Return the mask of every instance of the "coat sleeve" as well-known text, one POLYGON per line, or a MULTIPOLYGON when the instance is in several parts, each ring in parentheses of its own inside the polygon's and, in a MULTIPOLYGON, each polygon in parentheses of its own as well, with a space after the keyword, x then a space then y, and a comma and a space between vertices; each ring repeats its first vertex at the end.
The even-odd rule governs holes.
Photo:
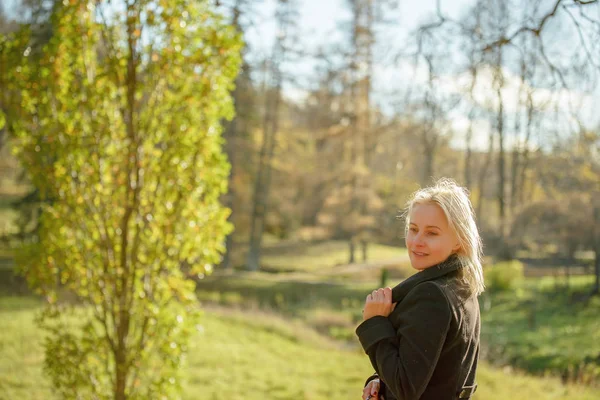
POLYGON ((399 400, 418 400, 425 390, 439 358, 451 322, 451 310, 446 296, 435 283, 425 282, 415 287, 398 305, 393 314, 397 321, 397 331, 387 317, 377 316, 366 320, 357 327, 356 332, 363 347, 377 372, 389 391, 399 400))

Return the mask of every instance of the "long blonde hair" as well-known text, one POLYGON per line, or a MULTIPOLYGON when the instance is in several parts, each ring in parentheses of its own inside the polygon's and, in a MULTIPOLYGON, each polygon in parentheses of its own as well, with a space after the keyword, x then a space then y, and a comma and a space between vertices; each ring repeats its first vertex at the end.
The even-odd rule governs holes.
POLYGON ((469 198, 469 194, 467 189, 459 186, 454 180, 447 178, 441 178, 432 186, 420 189, 413 194, 407 204, 404 215, 406 223, 405 228, 405 236, 408 232, 409 226, 408 218, 415 204, 437 204, 443 211, 448 221, 449 226, 453 229, 459 239, 460 247, 457 255, 464 269, 463 278, 473 294, 480 295, 485 289, 482 264, 483 251, 481 238, 475 220, 475 214, 469 198))

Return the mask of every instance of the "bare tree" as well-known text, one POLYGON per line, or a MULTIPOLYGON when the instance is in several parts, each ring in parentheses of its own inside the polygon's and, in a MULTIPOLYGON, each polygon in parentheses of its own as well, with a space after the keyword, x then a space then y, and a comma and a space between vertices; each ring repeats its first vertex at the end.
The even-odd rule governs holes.
MULTIPOLYGON (((248 47, 245 47, 242 53, 243 57, 241 70, 236 79, 235 88, 232 94, 236 113, 235 117, 229 122, 225 122, 224 138, 226 142, 225 147, 231 166, 228 182, 228 192, 224 197, 224 204, 232 210, 229 221, 234 223, 238 231, 242 226, 240 222, 243 209, 241 209, 240 190, 236 182, 242 169, 242 165, 250 162, 250 130, 253 125, 254 114, 257 110, 255 95, 250 75, 251 67, 247 60, 248 47)), ((249 17, 251 22, 253 19, 252 0, 235 0, 231 8, 232 25, 236 27, 239 34, 243 36, 246 31, 242 21, 244 16, 249 17)), ((234 234, 229 234, 226 239, 226 250, 221 265, 225 268, 232 268, 232 260, 235 249, 234 234)))
POLYGON ((286 60, 290 39, 290 30, 295 23, 297 11, 295 0, 278 0, 277 6, 276 17, 278 24, 278 35, 275 42, 269 67, 268 83, 265 89, 265 104, 263 124, 263 139, 259 156, 259 162, 255 182, 248 255, 247 260, 247 269, 256 271, 260 266, 260 252, 265 223, 265 219, 267 212, 272 169, 271 163, 273 159, 279 127, 279 114, 282 94, 283 78, 282 65, 286 60))
POLYGON ((600 204, 595 204, 594 207, 594 246, 594 250, 595 256, 594 261, 595 269, 595 282, 592 294, 599 295, 600 293, 600 204))

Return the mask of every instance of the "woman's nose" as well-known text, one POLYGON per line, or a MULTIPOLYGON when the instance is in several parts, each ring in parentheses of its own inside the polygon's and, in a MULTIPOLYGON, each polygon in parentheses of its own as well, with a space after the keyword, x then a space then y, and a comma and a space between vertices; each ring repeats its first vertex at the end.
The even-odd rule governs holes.
POLYGON ((420 246, 424 245, 423 244, 423 238, 421 234, 419 233, 414 236, 413 240, 415 244, 415 245, 420 246))

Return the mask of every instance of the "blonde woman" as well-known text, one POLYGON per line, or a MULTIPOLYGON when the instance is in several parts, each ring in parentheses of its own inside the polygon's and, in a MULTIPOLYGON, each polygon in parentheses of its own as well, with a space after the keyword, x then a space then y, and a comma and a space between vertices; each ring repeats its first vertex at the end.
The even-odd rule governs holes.
POLYGON ((480 320, 478 298, 484 289, 481 260, 482 246, 467 191, 448 179, 441 179, 433 186, 415 192, 407 205, 405 241, 411 264, 418 272, 395 287, 377 289, 367 296, 363 312, 363 322, 356 328, 356 333, 376 373, 367 380, 362 396, 362 400, 434 400, 469 399, 476 388, 475 377, 479 351, 480 320))

